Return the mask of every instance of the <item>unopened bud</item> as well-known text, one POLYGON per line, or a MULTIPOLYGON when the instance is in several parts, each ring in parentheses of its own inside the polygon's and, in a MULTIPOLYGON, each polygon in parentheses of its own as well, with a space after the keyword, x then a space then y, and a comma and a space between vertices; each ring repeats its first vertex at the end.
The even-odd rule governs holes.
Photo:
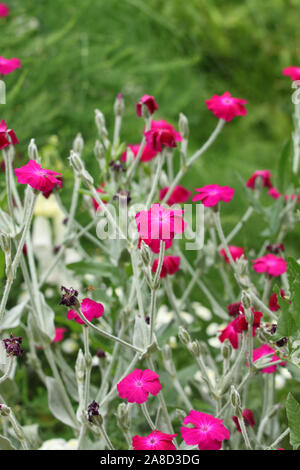
POLYGON ((180 326, 178 331, 178 335, 179 339, 184 345, 189 345, 187 344, 191 343, 191 338, 189 334, 186 329, 181 326, 180 326))
POLYGON ((222 354, 224 359, 230 359, 232 352, 232 347, 228 340, 226 339, 223 344, 222 347, 222 354))
POLYGON ((182 113, 180 113, 179 116, 179 131, 183 139, 187 139, 189 135, 189 125, 187 117, 182 113))
POLYGON ((240 396, 238 392, 234 386, 231 386, 230 395, 231 402, 233 409, 234 407, 235 414, 238 418, 242 418, 242 414, 241 401, 240 396))
POLYGON ((98 131, 100 138, 104 140, 107 139, 108 133, 106 128, 105 119, 104 115, 103 114, 100 110, 96 109, 95 112, 95 121, 98 131))
POLYGON ((85 370, 85 360, 84 355, 81 349, 80 349, 78 353, 76 362, 75 366, 75 370, 76 376, 78 382, 82 382, 84 380, 85 370))
POLYGON ((10 253, 10 238, 4 232, 0 232, 0 244, 1 248, 4 253, 10 253))
POLYGON ((30 159, 33 160, 34 160, 39 163, 40 162, 40 158, 38 153, 38 149, 35 143, 35 139, 32 138, 30 141, 28 148, 28 154, 30 159))
POLYGON ((105 150, 103 144, 98 140, 96 140, 94 148, 94 154, 97 160, 100 161, 104 159, 105 157, 105 150))
POLYGON ((201 349, 198 341, 194 341, 190 344, 189 348, 190 352, 196 357, 199 357, 200 355, 201 349))
POLYGON ((73 147, 73 151, 81 156, 84 145, 84 141, 82 137, 81 133, 78 133, 75 139, 74 138, 73 147))
POLYGON ((83 163, 80 157, 80 155, 72 150, 71 149, 70 155, 68 159, 69 159, 70 164, 74 170, 76 172, 79 174, 83 173, 82 172, 85 168, 83 163))
POLYGON ((121 93, 119 93, 116 98, 114 105, 114 112, 115 116, 123 116, 125 109, 125 105, 124 101, 123 96, 121 93))
POLYGON ((246 310, 251 308, 251 298, 249 294, 245 291, 242 291, 241 300, 242 304, 246 310))
POLYGON ((142 239, 141 244, 140 251, 142 259, 145 265, 147 266, 150 264, 151 258, 150 250, 149 248, 143 240, 142 239))

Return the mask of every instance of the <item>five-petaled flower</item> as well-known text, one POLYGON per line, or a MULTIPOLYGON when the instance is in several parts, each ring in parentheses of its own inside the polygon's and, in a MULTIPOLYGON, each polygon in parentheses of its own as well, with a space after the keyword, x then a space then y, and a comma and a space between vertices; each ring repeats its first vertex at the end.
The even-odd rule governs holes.
MULTIPOLYGON (((244 249, 241 247, 236 246, 232 245, 228 245, 228 248, 233 260, 234 261, 235 261, 241 257, 244 253, 244 249)), ((229 258, 228 257, 224 248, 220 250, 220 255, 225 259, 226 263, 230 264, 229 258)))
POLYGON ((176 450, 176 448, 172 441, 178 434, 167 434, 162 432, 158 430, 155 430, 145 437, 136 435, 132 439, 132 445, 134 450, 176 450))
POLYGON ((17 137, 15 133, 12 129, 8 129, 5 121, 3 119, 0 123, 0 150, 1 150, 8 146, 12 144, 13 145, 19 144, 18 138, 17 137))
POLYGON ((144 370, 136 369, 129 374, 117 384, 117 389, 120 397, 126 399, 130 403, 136 403, 141 404, 147 401, 149 393, 155 396, 159 393, 162 388, 159 379, 159 375, 149 369, 144 370))
POLYGON ((21 68, 21 63, 20 59, 16 58, 8 59, 3 58, 5 57, 0 56, 0 75, 7 75, 13 72, 18 68, 21 68))
POLYGON ((45 197, 48 197, 52 191, 54 187, 58 186, 60 188, 62 187, 61 174, 51 170, 43 169, 40 164, 35 161, 30 159, 26 165, 22 167, 15 169, 15 174, 17 178, 18 183, 23 184, 29 184, 33 189, 41 191, 45 197))
POLYGON ((142 108, 144 105, 147 109, 150 115, 154 114, 154 112, 158 109, 158 105, 156 102, 154 97, 146 94, 147 95, 142 96, 139 101, 136 105, 136 108, 137 116, 140 117, 142 116, 142 108))
POLYGON ((217 450, 221 449, 223 440, 227 440, 230 436, 230 432, 223 424, 223 420, 216 418, 209 414, 193 410, 185 417, 184 422, 185 425, 192 424, 196 427, 191 428, 182 426, 181 429, 181 433, 184 440, 187 445, 198 445, 199 450, 217 450))
POLYGON ((253 265, 253 269, 258 273, 266 273, 272 276, 279 276, 285 273, 287 269, 287 265, 286 261, 282 258, 274 255, 274 254, 269 253, 255 260, 252 260, 253 265))
POLYGON ((208 109, 213 112, 215 116, 226 121, 226 122, 230 122, 234 117, 239 116, 243 116, 247 114, 247 111, 244 105, 248 103, 246 100, 233 97, 229 92, 226 92, 222 95, 213 95, 211 99, 205 101, 208 109))
MULTIPOLYGON (((188 200, 192 193, 184 187, 180 185, 177 185, 171 193, 167 201, 167 205, 171 206, 175 204, 185 203, 188 200)), ((169 191, 169 187, 164 187, 166 188, 161 189, 159 195, 159 199, 162 201, 168 192, 169 191)))
POLYGON ((195 191, 199 193, 193 197, 193 202, 201 201, 205 207, 210 207, 215 206, 221 201, 225 202, 229 202, 232 200, 234 193, 234 189, 230 187, 226 186, 220 186, 215 184, 211 184, 205 186, 201 188, 195 188, 195 191))
MULTIPOLYGON (((90 322, 91 322, 93 318, 98 318, 102 316, 104 312, 104 308, 102 304, 91 299, 87 298, 86 298, 82 300, 81 305, 81 311, 84 317, 90 322)), ((79 324, 84 325, 85 323, 75 310, 69 310, 67 316, 68 320, 73 320, 73 319, 79 324)))
MULTIPOLYGON (((168 275, 172 275, 176 273, 179 269, 180 265, 180 257, 178 256, 165 256, 163 260, 162 268, 161 269, 160 278, 164 278, 168 275)), ((155 259, 152 266, 152 270, 155 274, 156 273, 158 266, 159 259, 155 259)))

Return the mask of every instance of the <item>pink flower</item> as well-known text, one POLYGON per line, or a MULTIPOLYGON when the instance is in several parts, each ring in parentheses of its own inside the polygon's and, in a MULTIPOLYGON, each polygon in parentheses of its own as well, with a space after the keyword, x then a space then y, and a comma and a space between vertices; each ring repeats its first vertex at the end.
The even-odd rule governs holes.
MULTIPOLYGON (((176 273, 179 269, 180 265, 180 257, 178 256, 165 256, 163 260, 162 269, 161 268, 160 278, 164 278, 168 275, 172 275, 176 273)), ((155 274, 156 272, 158 267, 158 263, 159 259, 155 259, 152 266, 152 270, 155 274)))
POLYGON ((290 200, 292 200, 292 201, 296 199, 297 197, 297 202, 299 205, 300 201, 300 195, 290 194, 286 195, 284 195, 284 199, 286 202, 290 200))
POLYGON ((284 259, 273 254, 270 253, 255 260, 252 260, 254 269, 257 273, 261 273, 265 272, 272 276, 277 276, 281 275, 286 272, 287 268, 287 264, 284 259))
POLYGON ((6 59, 0 56, 0 75, 6 75, 12 73, 15 69, 20 68, 21 68, 21 64, 20 59, 16 58, 8 59, 6 59))
POLYGON ((18 183, 23 184, 29 184, 33 189, 41 191, 46 198, 56 185, 61 188, 62 184, 61 180, 54 176, 62 177, 63 176, 59 173, 53 171, 41 168, 40 164, 39 164, 33 160, 29 160, 27 164, 21 168, 15 169, 15 174, 17 178, 18 183))
POLYGON ((9 7, 5 4, 4 3, 0 3, 0 17, 7 17, 9 15, 10 11, 9 7))
POLYGON ((62 327, 63 328, 55 328, 55 336, 53 340, 52 339, 52 343, 60 342, 63 341, 65 332, 67 331, 67 329, 62 327))
MULTIPOLYGON (((239 334, 243 332, 248 330, 248 323, 247 323, 242 304, 240 304, 239 309, 239 313, 221 332, 219 339, 222 344, 227 338, 234 349, 238 349, 239 345, 239 334)), ((252 334, 254 338, 256 329, 260 327, 260 321, 263 315, 261 312, 255 311, 252 308, 253 316, 253 321, 252 334)))
POLYGON ((164 145, 171 148, 177 146, 177 142, 182 140, 180 133, 176 131, 172 125, 163 120, 158 121, 151 121, 151 130, 144 132, 146 140, 147 145, 149 146, 152 151, 161 152, 164 145))
MULTIPOLYGON (((150 161, 154 158, 155 158, 158 153, 158 152, 152 149, 146 144, 142 152, 141 161, 146 162, 150 161)), ((138 154, 140 146, 140 144, 135 144, 137 145, 128 145, 128 146, 133 153, 135 158, 138 154)), ((127 156, 127 151, 124 151, 122 155, 121 160, 122 162, 126 162, 127 156)))
MULTIPOLYGON (((230 245, 228 246, 229 250, 229 251, 233 259, 233 261, 237 261, 235 260, 238 259, 244 254, 244 249, 241 247, 230 245)), ((221 249, 220 251, 220 255, 225 259, 226 263, 230 263, 229 259, 225 251, 225 249, 221 249)))
POLYGON ((19 144, 19 142, 15 133, 12 129, 8 130, 7 127, 6 123, 3 119, 0 123, 0 150, 10 145, 10 144, 14 145, 19 144))
MULTIPOLYGON (((101 209, 99 209, 99 204, 98 203, 95 198, 92 198, 92 201, 95 211, 99 210, 98 209, 101 210, 101 209)), ((104 192, 101 188, 98 188, 96 189, 97 193, 101 194, 105 194, 105 190, 104 192)), ((102 188, 105 187, 105 183, 103 182, 101 185, 102 188)), ((105 204, 106 204, 106 201, 101 201, 105 204)))
POLYGON ((220 342, 223 343, 227 338, 231 344, 234 349, 238 349, 239 335, 236 329, 235 325, 236 319, 232 321, 221 331, 221 333, 219 337, 220 342))
POLYGON ((234 117, 239 116, 247 115, 247 111, 244 105, 248 102, 245 100, 232 97, 229 92, 226 92, 222 95, 213 95, 211 99, 205 101, 208 109, 213 112, 215 116, 226 121, 226 122, 230 122, 234 117))
POLYGON ((277 199, 281 197, 282 196, 280 192, 274 187, 271 187, 268 191, 268 193, 272 198, 276 200, 277 199))
MULTIPOLYGON (((141 247, 141 241, 144 241, 149 247, 152 251, 153 253, 158 254, 160 253, 160 240, 158 239, 151 239, 139 238, 138 245, 139 250, 141 247)), ((172 245, 173 244, 173 240, 171 239, 167 239, 169 240, 164 240, 165 244, 165 250, 169 249, 172 245)))
MULTIPOLYGON (((255 425, 255 422, 253 413, 251 409, 244 409, 243 412, 243 418, 245 423, 252 427, 256 426, 255 425)), ((236 426, 238 432, 241 432, 241 430, 238 419, 236 416, 233 416, 232 418, 236 426)))
MULTIPOLYGON (((244 313, 243 313, 237 316, 234 321, 235 321, 234 327, 238 333, 241 333, 248 330, 248 324, 244 313)), ((252 309, 253 317, 253 323, 252 334, 254 338, 256 331, 256 329, 260 327, 260 321, 263 315, 262 313, 258 311, 254 311, 253 307, 252 309)))
POLYGON ((162 388, 159 379, 159 375, 149 369, 144 370, 136 369, 129 374, 122 380, 117 384, 118 393, 121 398, 125 398, 130 403, 136 403, 141 404, 147 401, 149 393, 155 396, 159 393, 162 388))
POLYGON ((181 427, 181 433, 184 440, 187 445, 198 445, 199 450, 219 450, 222 446, 222 441, 230 438, 230 433, 228 429, 224 427, 223 420, 215 418, 211 415, 193 410, 184 418, 184 424, 192 424, 196 427, 191 428, 187 427, 181 427))
MULTIPOLYGON (((180 185, 179 185, 174 188, 174 189, 169 197, 167 204, 171 206, 175 204, 181 203, 185 203, 188 200, 192 193, 189 191, 184 187, 180 185)), ((169 187, 162 188, 159 194, 159 200, 163 200, 169 189, 169 187)))
MULTIPOLYGON (((81 310, 86 319, 90 322, 94 319, 92 318, 98 318, 102 316, 104 312, 104 308, 102 304, 92 300, 93 299, 85 298, 81 303, 81 310)), ((69 310, 67 316, 69 320, 75 319, 75 321, 79 324, 85 324, 78 314, 75 310, 69 310)))
POLYGON ((161 240, 169 240, 174 238, 175 234, 179 233, 183 233, 187 225, 182 218, 184 210, 177 210, 167 209, 158 203, 154 203, 149 211, 141 211, 135 217, 139 234, 142 239, 161 240))
POLYGON ((271 174, 269 170, 256 170, 249 179, 246 184, 246 186, 252 189, 255 189, 256 180, 259 178, 262 182, 262 186, 265 187, 272 188, 271 178, 271 174))
POLYGON ((285 76, 289 76, 293 82, 294 81, 300 80, 300 68, 295 66, 291 66, 286 68, 285 67, 282 71, 282 74, 285 76))
POLYGON ((214 184, 210 184, 212 185, 207 185, 201 188, 195 188, 195 191, 200 193, 193 197, 193 202, 201 201, 205 207, 211 207, 217 205, 220 201, 229 202, 233 197, 234 193, 234 189, 227 186, 221 186, 214 184))
POLYGON ((158 109, 158 105, 155 100, 154 97, 146 94, 146 95, 143 96, 136 105, 136 108, 137 116, 140 117, 142 116, 142 105, 145 105, 151 115, 158 109))
POLYGON ((132 445, 134 450, 176 450, 176 448, 172 441, 178 434, 166 434, 157 430, 153 430, 148 436, 144 437, 136 435, 132 439, 132 445))
MULTIPOLYGON (((270 310, 275 312, 279 310, 280 308, 279 303, 278 305, 278 301, 277 294, 276 293, 272 293, 269 299, 269 308, 270 310)), ((285 292, 282 288, 280 291, 280 293, 282 298, 284 298, 285 294, 285 292)))
POLYGON ((227 305, 227 309, 230 316, 235 317, 242 311, 243 313, 244 311, 243 307, 241 303, 242 302, 237 302, 227 305))
MULTIPOLYGON (((273 354, 271 358, 269 358, 268 362, 275 362, 281 359, 275 355, 275 350, 272 348, 267 344, 263 344, 262 346, 253 350, 253 362, 255 362, 261 358, 261 357, 273 354)), ((261 373, 272 373, 276 372, 277 366, 278 365, 272 365, 260 370, 261 373)), ((284 366, 286 362, 282 362, 280 365, 284 366)), ((247 361, 247 366, 249 366, 248 362, 247 361)))

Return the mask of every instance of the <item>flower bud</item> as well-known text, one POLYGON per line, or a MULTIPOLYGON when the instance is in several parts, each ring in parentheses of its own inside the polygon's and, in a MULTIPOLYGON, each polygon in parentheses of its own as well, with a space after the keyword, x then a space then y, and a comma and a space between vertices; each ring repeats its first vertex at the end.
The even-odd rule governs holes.
POLYGON ((108 136, 108 133, 106 128, 105 119, 103 114, 100 110, 96 109, 95 112, 95 122, 101 139, 106 140, 108 136))
POLYGON ((245 291, 242 291, 241 300, 242 304, 246 310, 251 308, 251 298, 249 294, 245 291))
POLYGON ((0 243, 1 249, 2 249, 4 253, 10 253, 10 238, 4 232, 0 232, 0 243))
POLYGON ((186 329, 185 329, 181 326, 180 326, 178 331, 178 335, 179 339, 184 345, 189 345, 187 344, 191 343, 191 338, 189 334, 186 329))
POLYGON ((121 93, 119 93, 116 98, 114 105, 114 112, 115 116, 123 116, 125 109, 125 105, 124 101, 123 96, 121 93))
POLYGON ((182 113, 180 113, 179 116, 179 131, 183 138, 183 139, 187 139, 189 135, 189 125, 187 117, 182 113))
POLYGON ((40 162, 40 158, 39 156, 37 147, 35 143, 35 139, 32 138, 30 141, 28 148, 28 154, 30 159, 35 161, 39 163, 40 162))
POLYGON ((201 349, 198 341, 194 341, 189 345, 189 349, 192 354, 196 357, 199 357, 200 355, 201 349))
POLYGON ((230 359, 232 352, 232 347, 230 343, 226 338, 224 342, 222 345, 222 354, 224 359, 230 359))
POLYGON ((84 141, 82 137, 81 133, 78 133, 75 139, 74 138, 73 147, 73 151, 79 155, 81 155, 84 145, 84 141))
POLYGON ((80 157, 80 155, 72 150, 71 150, 69 158, 70 164, 76 173, 81 174, 82 172, 85 168, 83 163, 80 157))
POLYGON ((80 349, 78 353, 76 362, 75 366, 75 370, 77 381, 77 382, 81 383, 82 381, 83 383, 85 371, 85 360, 84 355, 81 349, 80 349))
POLYGON ((140 249, 141 256, 145 265, 148 266, 150 263, 151 259, 151 255, 149 247, 146 244, 142 239, 140 249))
POLYGON ((230 392, 230 396, 232 407, 234 408, 236 416, 239 418, 242 418, 242 414, 241 401, 240 396, 238 392, 234 386, 231 386, 230 392))
POLYGON ((104 159, 105 159, 105 150, 103 144, 98 140, 96 140, 94 148, 94 154, 97 160, 100 161, 104 159))

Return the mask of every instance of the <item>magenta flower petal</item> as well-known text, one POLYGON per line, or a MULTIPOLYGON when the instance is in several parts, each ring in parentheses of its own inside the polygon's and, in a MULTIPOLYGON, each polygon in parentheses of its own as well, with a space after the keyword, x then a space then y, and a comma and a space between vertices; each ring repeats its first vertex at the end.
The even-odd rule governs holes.
POLYGON ((7 17, 9 15, 10 11, 9 7, 4 3, 0 3, 0 17, 7 17))
POLYGON ((158 109, 158 105, 156 102, 154 97, 147 94, 140 98, 140 99, 136 106, 136 108, 137 116, 140 117, 142 116, 142 105, 145 105, 151 115, 158 109))
POLYGON ((211 99, 205 101, 208 109, 213 112, 215 116, 226 121, 226 122, 230 122, 234 117, 239 116, 247 115, 247 111, 244 105, 247 104, 247 101, 243 99, 239 99, 231 96, 230 92, 226 92, 222 95, 213 95, 211 99))
POLYGON ((148 369, 144 370, 136 369, 129 374, 117 384, 117 389, 120 397, 127 399, 128 402, 141 404, 147 401, 149 393, 155 395, 159 393, 161 389, 161 385, 159 381, 159 376, 154 372, 148 369))
MULTIPOLYGON (((244 249, 241 247, 230 245, 228 246, 229 250, 229 251, 233 259, 233 261, 235 261, 241 257, 244 253, 244 249)), ((225 259, 226 263, 230 263, 229 259, 224 248, 220 250, 220 255, 225 259)))
POLYGON ((256 272, 261 273, 265 272, 272 276, 279 276, 285 273, 287 269, 287 265, 286 261, 282 258, 270 253, 262 257, 252 261, 253 265, 253 268, 256 272))
POLYGON ((195 188, 195 191, 200 193, 193 197, 193 202, 201 200, 205 207, 211 207, 217 205, 220 201, 227 202, 231 201, 234 195, 234 189, 230 187, 226 186, 223 187, 215 184, 210 184, 212 185, 207 185, 201 188, 195 188))
POLYGON ((223 421, 208 414, 192 410, 184 420, 184 424, 193 424, 195 428, 181 427, 181 433, 184 440, 188 445, 198 445, 199 450, 217 450, 221 448, 223 440, 230 438, 230 431, 223 425, 223 421))
POLYGON ((292 66, 285 68, 282 70, 282 74, 285 76, 289 76, 293 82, 294 81, 300 80, 300 67, 292 66))
POLYGON ((144 437, 136 435, 137 436, 133 436, 132 441, 133 449, 136 450, 176 450, 176 448, 172 441, 178 434, 167 434, 157 430, 153 430, 148 436, 144 437))
POLYGON ((11 73, 18 68, 21 68, 21 64, 20 59, 16 58, 9 59, 5 59, 5 58, 0 56, 0 75, 6 75, 11 73))
POLYGON ((47 197, 56 185, 61 189, 62 183, 61 179, 55 177, 63 178, 61 174, 50 170, 43 169, 40 164, 39 164, 33 160, 29 160, 27 164, 20 168, 15 169, 15 174, 17 178, 18 183, 23 184, 29 184, 33 189, 41 191, 47 197))

